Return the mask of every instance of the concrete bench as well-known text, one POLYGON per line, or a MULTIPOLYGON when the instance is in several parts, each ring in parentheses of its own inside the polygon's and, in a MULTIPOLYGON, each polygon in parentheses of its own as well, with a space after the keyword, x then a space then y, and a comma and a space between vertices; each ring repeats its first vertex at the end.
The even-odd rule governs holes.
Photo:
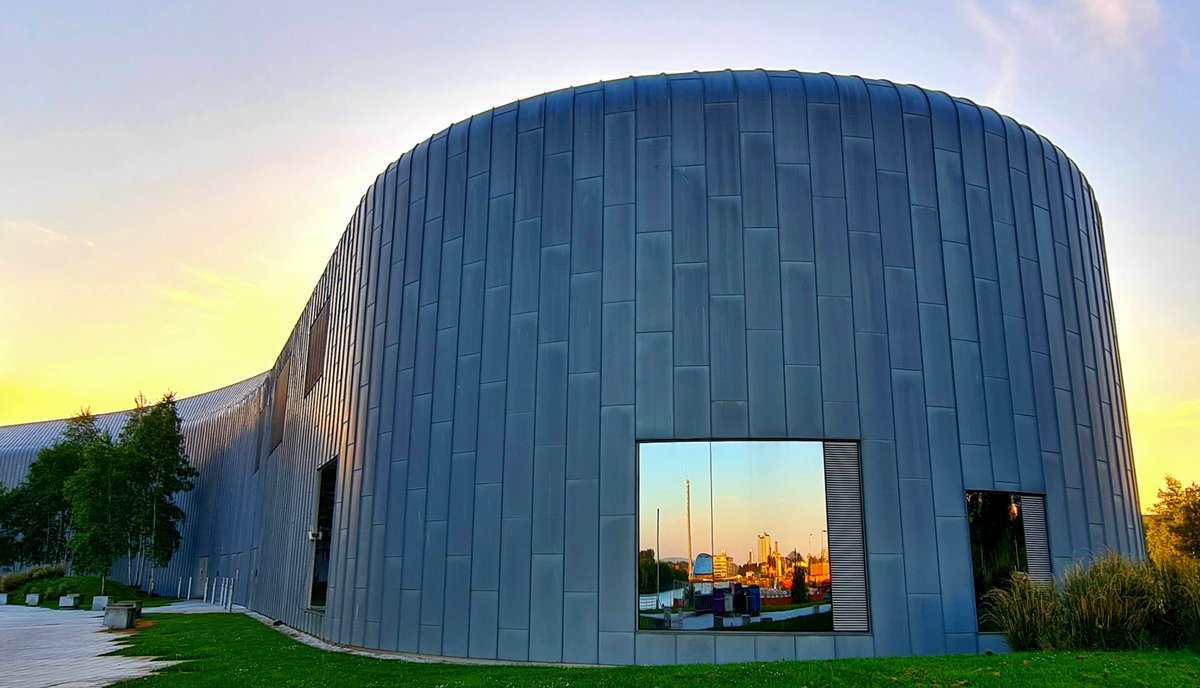
POLYGON ((25 604, 29 606, 37 606, 40 602, 41 595, 36 593, 30 593, 25 595, 25 604))
POLYGON ((142 618, 142 602, 139 600, 123 600, 116 603, 118 605, 127 605, 133 607, 135 611, 135 618, 142 618))
POLYGON ((109 605, 110 597, 98 595, 92 598, 91 607, 90 606, 91 611, 104 611, 105 607, 109 605))
POLYGON ((114 630, 122 630, 134 627, 136 616, 136 610, 132 604, 124 603, 108 604, 104 609, 103 625, 108 628, 114 630))
POLYGON ((58 608, 63 609, 74 609, 78 608, 78 603, 80 594, 68 594, 59 597, 58 604, 58 608))

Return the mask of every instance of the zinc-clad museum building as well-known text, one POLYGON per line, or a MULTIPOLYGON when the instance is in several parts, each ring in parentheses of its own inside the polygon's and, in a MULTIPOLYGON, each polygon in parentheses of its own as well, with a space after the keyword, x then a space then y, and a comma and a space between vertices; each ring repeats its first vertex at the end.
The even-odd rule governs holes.
MULTIPOLYGON (((181 549, 157 580, 237 576, 236 602, 316 636, 345 645, 445 656, 608 664, 728 661, 983 651, 1001 642, 978 628, 977 588, 990 560, 1005 557, 1037 579, 1107 548, 1141 557, 1143 544, 1100 217, 1089 183, 1062 150, 1006 116, 943 93, 881 81, 794 72, 729 71, 630 78, 558 91, 505 105, 453 125, 404 154, 368 187, 275 365, 259 377, 179 402, 191 460, 200 472, 195 491, 179 496, 188 514, 181 549), (974 532, 990 517, 1002 531, 974 532)), ((0 480, 11 486, 63 426, 60 421, 0 428, 0 480)), ((116 428, 124 416, 109 413, 99 423, 116 428)))

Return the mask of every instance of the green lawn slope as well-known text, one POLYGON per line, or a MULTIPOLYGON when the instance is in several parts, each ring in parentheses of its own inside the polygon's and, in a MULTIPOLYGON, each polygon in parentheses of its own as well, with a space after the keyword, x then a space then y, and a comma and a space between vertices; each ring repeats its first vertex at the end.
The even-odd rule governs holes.
MULTIPOLYGON (((27 593, 40 593, 42 598, 38 606, 57 609, 60 596, 73 593, 80 593, 79 609, 90 609, 92 598, 100 594, 101 582, 98 577, 66 576, 59 576, 30 581, 23 584, 10 593, 9 600, 11 604, 23 604, 27 593)), ((141 600, 144 608, 160 606, 172 602, 173 598, 149 595, 129 586, 124 585, 108 579, 104 584, 105 593, 111 601, 134 600, 141 600)))
POLYGON ((126 647, 118 653, 182 661, 155 675, 120 684, 147 688, 236 686, 240 688, 288 686, 423 686, 504 688, 510 686, 646 688, 727 688, 775 686, 902 686, 1050 688, 1085 685, 1151 686, 1200 686, 1200 654, 1158 651, 945 656, 654 667, 585 668, 402 662, 324 651, 300 643, 242 614, 147 614, 146 626, 124 640, 126 647))

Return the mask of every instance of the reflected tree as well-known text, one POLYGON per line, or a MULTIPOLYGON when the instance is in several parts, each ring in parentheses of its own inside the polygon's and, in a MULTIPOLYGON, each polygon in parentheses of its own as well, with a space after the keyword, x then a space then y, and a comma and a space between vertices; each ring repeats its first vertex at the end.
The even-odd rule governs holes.
POLYGON ((1015 572, 1024 572, 1028 570, 1026 558, 1023 522, 1019 496, 1007 493, 979 491, 966 493, 967 511, 970 536, 976 604, 977 612, 981 609, 982 600, 988 591, 998 588, 1007 589, 1015 572))

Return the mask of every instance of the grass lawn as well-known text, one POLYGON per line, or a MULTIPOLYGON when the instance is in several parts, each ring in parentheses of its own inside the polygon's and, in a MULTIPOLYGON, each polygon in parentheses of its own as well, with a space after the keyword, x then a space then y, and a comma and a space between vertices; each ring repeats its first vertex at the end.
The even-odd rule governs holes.
POLYGON ((683 686, 734 688, 741 686, 942 686, 1051 688, 1076 685, 1179 686, 1200 684, 1200 654, 1185 652, 1076 653, 869 659, 664 667, 573 668, 405 663, 324 651, 303 645, 241 614, 147 614, 148 626, 128 637, 123 654, 189 661, 164 669, 161 674, 121 684, 125 686, 167 687, 344 686, 475 686, 492 688, 527 686, 643 688, 657 686, 676 688, 683 686))
MULTIPOLYGON (((23 604, 26 593, 40 593, 42 598, 38 606, 57 609, 59 597, 67 594, 76 593, 80 594, 79 609, 89 609, 94 596, 100 594, 101 583, 99 577, 61 576, 35 580, 23 584, 10 593, 10 604, 23 604)), ((148 595, 136 589, 108 579, 104 585, 105 595, 109 596, 110 601, 141 600, 144 608, 160 606, 172 602, 174 598, 148 595)))

